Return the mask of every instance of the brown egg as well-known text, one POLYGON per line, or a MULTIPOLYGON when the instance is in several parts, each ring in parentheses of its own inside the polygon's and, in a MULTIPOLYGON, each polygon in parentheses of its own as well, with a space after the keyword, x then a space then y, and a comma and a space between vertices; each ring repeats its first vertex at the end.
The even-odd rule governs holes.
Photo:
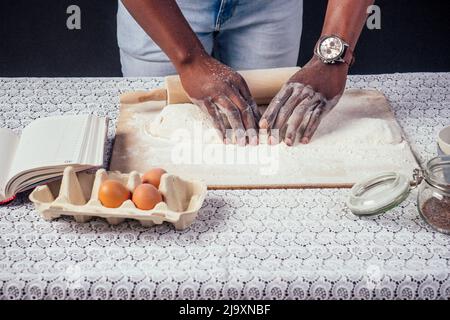
POLYGON ((99 199, 103 206, 110 208, 117 208, 121 206, 126 200, 130 199, 131 195, 130 191, 121 183, 117 181, 113 180, 105 180, 100 186, 98 195, 99 199))
POLYGON ((142 183, 146 184, 147 183, 151 184, 157 188, 159 188, 161 177, 162 175, 166 173, 167 172, 163 169, 161 168, 155 168, 148 171, 143 175, 142 179, 142 183))
POLYGON ((132 196, 132 200, 138 209, 146 210, 150 210, 154 208, 158 203, 163 201, 161 193, 159 192, 157 188, 150 184, 140 184, 134 191, 132 196))

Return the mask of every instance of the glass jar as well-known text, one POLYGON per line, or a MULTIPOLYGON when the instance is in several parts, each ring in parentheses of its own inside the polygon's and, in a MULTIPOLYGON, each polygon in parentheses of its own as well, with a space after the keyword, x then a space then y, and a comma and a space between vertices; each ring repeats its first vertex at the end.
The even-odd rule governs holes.
POLYGON ((450 234, 450 156, 443 156, 432 159, 428 162, 424 171, 422 172, 423 180, 419 187, 418 194, 418 206, 419 212, 422 218, 435 229, 440 232, 450 234))
POLYGON ((410 192, 414 187, 418 187, 418 197, 417 202, 420 215, 426 222, 439 232, 450 234, 450 156, 440 156, 430 160, 424 169, 416 169, 411 181, 407 176, 393 172, 383 173, 354 185, 347 203, 347 205, 354 214, 360 216, 376 215, 387 211, 397 206, 407 198, 410 192))

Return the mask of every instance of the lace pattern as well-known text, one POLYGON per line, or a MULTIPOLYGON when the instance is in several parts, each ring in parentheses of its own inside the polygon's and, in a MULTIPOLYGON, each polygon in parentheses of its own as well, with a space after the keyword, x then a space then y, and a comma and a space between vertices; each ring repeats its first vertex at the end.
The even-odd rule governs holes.
MULTIPOLYGON (((344 205, 348 190, 323 189, 319 190, 272 190, 210 191, 198 218, 189 229, 180 232, 167 225, 145 228, 132 220, 113 227, 99 218, 82 225, 66 217, 50 222, 42 221, 24 193, 8 206, 0 206, 0 299, 7 299, 321 299, 450 299, 450 237, 433 231, 419 218, 415 191, 398 207, 381 216, 368 218, 356 218, 344 205)), ((111 122, 108 134, 108 156, 113 142, 115 121, 118 115, 118 93, 130 90, 149 89, 161 84, 159 79, 39 78, 0 78, 0 126, 19 131, 35 118, 64 114, 92 113, 110 117, 111 122)), ((390 99, 397 118, 420 161, 424 161, 436 155, 436 135, 439 130, 450 123, 450 73, 350 76, 348 87, 380 89, 390 99)))

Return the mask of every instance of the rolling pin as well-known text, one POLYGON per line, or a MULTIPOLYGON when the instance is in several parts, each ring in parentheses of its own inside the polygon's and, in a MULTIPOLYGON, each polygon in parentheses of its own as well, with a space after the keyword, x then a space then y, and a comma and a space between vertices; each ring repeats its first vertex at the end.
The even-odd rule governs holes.
MULTIPOLYGON (((283 68, 267 69, 238 71, 245 80, 255 101, 259 105, 267 105, 294 73, 301 69, 298 67, 292 67, 288 68, 283 68)), ((150 101, 164 101, 168 104, 178 104, 191 102, 183 88, 179 76, 178 75, 165 77, 165 88, 158 88, 148 91, 142 91, 126 92, 119 97, 122 104, 135 104, 150 101)))

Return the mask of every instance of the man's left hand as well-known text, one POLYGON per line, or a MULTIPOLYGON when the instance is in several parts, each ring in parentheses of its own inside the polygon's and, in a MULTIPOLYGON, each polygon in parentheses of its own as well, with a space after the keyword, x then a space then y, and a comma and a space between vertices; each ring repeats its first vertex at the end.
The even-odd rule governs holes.
POLYGON ((292 146, 297 139, 304 144, 309 143, 320 123, 327 113, 337 104, 343 93, 345 88, 348 71, 348 65, 344 63, 332 64, 325 64, 318 58, 314 56, 303 68, 293 75, 271 102, 263 115, 259 124, 261 129, 268 129, 270 132, 269 143, 274 144, 278 143, 280 138, 284 140, 287 145, 292 146), (278 130, 279 138, 277 138, 274 130, 278 130))

